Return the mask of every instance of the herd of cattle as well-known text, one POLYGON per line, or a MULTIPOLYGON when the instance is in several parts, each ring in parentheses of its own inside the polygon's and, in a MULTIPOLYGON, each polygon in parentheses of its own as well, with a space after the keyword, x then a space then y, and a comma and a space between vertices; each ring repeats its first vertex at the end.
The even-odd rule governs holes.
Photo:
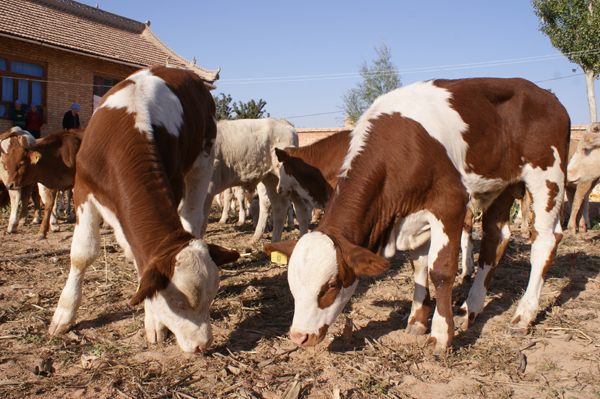
POLYGON ((71 269, 48 331, 52 334, 65 333, 75 324, 86 270, 100 254, 100 220, 112 226, 115 237, 137 269, 139 286, 129 304, 145 303, 145 329, 149 342, 161 342, 170 329, 185 352, 205 351, 212 343, 209 309, 219 287, 218 266, 238 259, 240 253, 203 241, 214 196, 225 191, 224 220, 233 194, 242 202, 242 191, 257 192, 259 209, 253 242, 260 240, 272 208, 273 241, 264 248, 267 253, 277 251, 289 256, 288 282, 296 304, 290 334, 293 342, 304 347, 319 343, 351 297, 361 275, 376 276, 389 269, 388 260, 397 250, 409 251, 416 289, 406 331, 417 335, 430 331, 429 341, 438 355, 451 345, 456 325, 465 330, 483 309, 486 291, 510 237, 510 210, 515 199, 523 199, 522 232, 531 232, 531 271, 529 284, 509 324, 514 333, 525 333, 536 316, 542 286, 562 236, 560 214, 565 192, 572 207, 568 230, 586 229, 588 195, 600 176, 600 132, 594 123, 578 142, 570 142, 570 116, 553 94, 525 80, 484 78, 419 82, 380 96, 358 121, 355 129, 338 133, 300 149, 296 130, 284 120, 266 119, 215 122, 215 104, 204 82, 194 73, 174 68, 152 67, 137 72, 108 91, 85 130, 57 132, 37 142, 29 133, 16 127, 0 136, 1 162, 0 208, 12 204, 8 232, 14 233, 27 214, 28 202, 33 197, 38 223, 41 194, 46 209, 37 239, 58 228, 53 210, 57 192, 72 189, 76 219, 71 248, 71 269), (473 273, 470 237, 473 214, 482 209, 482 237, 478 269, 466 301, 453 316, 451 298, 461 249, 463 253, 462 278, 473 273), (280 241, 290 202, 295 210, 300 232, 300 240, 280 241), (311 208, 326 210, 316 230, 308 232, 311 208), (429 279, 436 290, 435 311, 429 294, 429 279))

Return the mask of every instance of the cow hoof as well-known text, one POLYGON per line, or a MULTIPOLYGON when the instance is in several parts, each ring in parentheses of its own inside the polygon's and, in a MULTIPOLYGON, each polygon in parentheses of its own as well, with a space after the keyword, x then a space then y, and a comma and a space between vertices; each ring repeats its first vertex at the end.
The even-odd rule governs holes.
POLYGON ((50 335, 55 335, 64 334, 69 331, 72 326, 71 324, 66 324, 56 323, 53 321, 50 326, 48 331, 50 335))
POLYGON ((147 339, 149 343, 159 343, 164 341, 167 335, 169 330, 165 327, 163 328, 154 329, 152 328, 146 328, 147 339))
POLYGON ((407 326, 406 332, 409 334, 414 335, 423 335, 427 332, 427 327, 421 324, 412 324, 414 325, 407 326))
POLYGON ((467 331, 471 324, 471 320, 475 318, 474 314, 469 315, 472 317, 467 317, 466 313, 465 315, 461 315, 457 316, 454 317, 454 323, 456 328, 461 331, 467 331))
POLYGON ((226 221, 219 220, 217 223, 220 225, 222 225, 226 223, 226 221))
POLYGON ((46 238, 46 236, 44 235, 38 235, 35 240, 35 242, 38 242, 46 238))
POLYGON ((509 333, 514 336, 517 337, 523 337, 527 335, 529 329, 525 327, 520 327, 516 325, 514 325, 509 327, 509 333))
POLYGON ((30 223, 33 224, 37 225, 41 224, 41 221, 43 220, 39 219, 35 218, 37 219, 32 219, 34 220, 30 223))

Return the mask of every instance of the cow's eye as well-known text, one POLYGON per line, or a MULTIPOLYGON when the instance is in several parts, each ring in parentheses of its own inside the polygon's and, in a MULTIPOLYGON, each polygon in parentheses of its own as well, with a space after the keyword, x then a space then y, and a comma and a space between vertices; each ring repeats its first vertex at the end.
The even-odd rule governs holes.
POLYGON ((327 288, 330 289, 334 289, 338 287, 338 282, 336 281, 332 281, 328 283, 327 288))

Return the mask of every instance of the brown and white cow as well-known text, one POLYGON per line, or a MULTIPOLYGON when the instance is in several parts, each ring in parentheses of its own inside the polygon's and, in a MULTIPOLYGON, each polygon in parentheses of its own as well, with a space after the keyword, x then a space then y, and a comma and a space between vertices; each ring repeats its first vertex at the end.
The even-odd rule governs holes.
MULTIPOLYGON (((22 146, 13 146, 9 149, 4 162, 8 175, 7 184, 9 189, 17 189, 31 184, 40 183, 48 190, 42 190, 43 201, 45 206, 45 213, 36 240, 45 239, 49 229, 55 201, 58 191, 69 190, 73 188, 75 176, 75 162, 84 132, 84 130, 70 130, 57 132, 49 135, 30 147, 22 146)), ((51 231, 60 231, 58 224, 55 219, 51 231)))
MULTIPOLYGON (((10 199, 11 211, 7 228, 7 233, 15 233, 19 224, 23 224, 28 213, 28 205, 31 197, 33 200, 35 212, 33 223, 40 223, 41 219, 40 214, 40 199, 37 188, 32 184, 16 189, 9 189, 8 194, 10 199), (22 202, 21 210, 19 214, 19 203, 22 202)), ((14 127, 0 136, 0 156, 2 160, 2 165, 0 165, 0 179, 8 190, 8 172, 4 164, 8 152, 11 147, 18 146, 27 146, 36 144, 35 137, 28 132, 18 127, 14 127)))
POLYGON ((236 260, 240 254, 197 239, 183 227, 177 211, 181 200, 182 215, 193 215, 202 205, 211 173, 211 148, 217 135, 214 100, 200 78, 192 72, 169 67, 151 67, 135 73, 109 90, 90 120, 76 160, 76 175, 73 195, 77 217, 71 249, 71 270, 50 327, 50 334, 66 332, 74 323, 82 297, 82 287, 85 270, 97 258, 100 248, 99 222, 102 218, 113 227, 116 238, 128 257, 133 259, 138 272, 139 287, 129 304, 133 306, 145 301, 145 327, 149 342, 163 341, 167 328, 174 333, 181 348, 188 353, 208 348, 213 342, 208 308, 217 293, 219 281, 217 265, 236 260))
MULTIPOLYGON (((297 195, 304 199, 320 210, 325 210, 334 189, 337 185, 341 168, 350 145, 351 137, 351 130, 344 130, 306 146, 296 148, 292 147, 281 149, 275 148, 276 156, 280 162, 279 173, 280 177, 277 192, 286 197, 297 195)), ((462 259, 461 257, 462 271, 460 277, 461 282, 475 270, 472 255, 473 247, 471 238, 473 211, 468 209, 463 229, 463 234, 461 239, 462 259)))
POLYGON ((463 328, 482 311, 488 285, 510 237, 509 221, 510 209, 515 197, 522 196, 525 186, 532 196, 535 220, 529 285, 514 314, 510 325, 516 331, 526 331, 537 313, 539 297, 546 273, 553 261, 562 234, 558 216, 564 193, 570 125, 569 115, 553 94, 523 79, 478 78, 459 80, 434 80, 412 84, 379 97, 361 117, 353 133, 349 151, 345 159, 340 180, 318 228, 297 241, 266 245, 266 251, 278 250, 289 254, 288 280, 295 300, 295 313, 290 333, 293 342, 299 345, 314 345, 320 342, 355 290, 359 275, 375 276, 389 269, 389 262, 381 256, 390 257, 398 250, 409 250, 414 269, 415 293, 407 330, 416 334, 425 334, 432 308, 428 287, 430 278, 436 289, 436 305, 429 339, 438 354, 450 345, 454 334, 452 306, 452 287, 456 274, 463 222, 470 197, 479 202, 486 211, 482 220, 483 233, 478 270, 467 300, 460 308, 457 321, 463 328))

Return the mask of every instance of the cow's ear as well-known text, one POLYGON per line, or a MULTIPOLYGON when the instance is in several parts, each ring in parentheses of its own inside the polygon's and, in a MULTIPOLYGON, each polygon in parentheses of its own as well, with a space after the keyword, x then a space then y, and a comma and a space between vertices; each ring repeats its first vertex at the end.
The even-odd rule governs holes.
POLYGON ((299 240, 292 240, 290 241, 283 241, 276 243, 271 243, 264 246, 264 250, 270 256, 272 252, 277 251, 282 253, 288 257, 289 260, 295 247, 298 241, 299 240))
POLYGON ((40 153, 36 151, 31 151, 29 154, 31 164, 37 164, 37 163, 42 157, 41 153, 40 153))
POLYGON ((596 148, 600 147, 600 133, 585 133, 583 137, 581 138, 582 142, 582 149, 585 150, 592 150, 596 148))
POLYGON ((210 256, 217 266, 229 263, 235 262, 240 256, 239 252, 234 250, 230 250, 220 246, 212 244, 207 244, 210 256))
POLYGON ((354 272, 356 276, 365 275, 365 276, 374 277, 388 270, 390 267, 389 261, 382 257, 373 253, 367 249, 351 244, 352 247, 344 249, 343 256, 346 263, 354 272))
POLYGON ((277 148, 275 148, 275 152, 279 162, 284 162, 288 161, 290 157, 288 153, 284 150, 277 148))
POLYGON ((137 289, 135 294, 128 304, 133 307, 140 303, 147 298, 151 298, 159 291, 166 288, 170 281, 168 277, 158 271, 155 267, 150 267, 143 276, 137 289))
POLYGON ((27 136, 23 135, 19 136, 17 136, 17 140, 19 144, 20 145, 24 147, 28 147, 29 146, 29 142, 27 136))

